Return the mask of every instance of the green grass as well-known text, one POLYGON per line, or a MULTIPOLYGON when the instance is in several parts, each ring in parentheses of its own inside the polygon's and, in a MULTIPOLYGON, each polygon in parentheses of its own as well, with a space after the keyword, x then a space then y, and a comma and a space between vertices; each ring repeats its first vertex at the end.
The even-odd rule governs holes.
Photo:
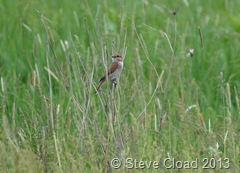
POLYGON ((170 1, 165 0, 127 1, 95 0, 74 2, 64 1, 2 1, 0 5, 0 109, 1 113, 0 150, 0 172, 191 172, 240 172, 239 118, 240 68, 239 50, 240 36, 238 7, 240 3, 227 0, 213 1, 170 1), (124 69, 119 81, 119 85, 115 89, 110 83, 104 84, 99 94, 94 94, 99 79, 110 62, 112 51, 125 54, 124 69), (184 161, 192 161, 198 159, 198 169, 165 169, 163 163, 166 158, 184 161), (161 165, 159 169, 150 168, 140 169, 140 165, 132 169, 127 169, 135 162, 126 162, 127 157, 141 161, 155 161, 161 165), (215 169, 203 169, 204 158, 213 159, 219 164, 221 159, 225 164, 217 165, 215 169), (114 169, 111 165, 112 158, 119 158, 123 163, 120 169, 114 169), (187 57, 190 48, 194 49, 194 57, 187 57), (226 171, 227 162, 225 158, 230 160, 230 168, 226 171), (173 16, 173 11, 178 9, 177 14, 173 16))

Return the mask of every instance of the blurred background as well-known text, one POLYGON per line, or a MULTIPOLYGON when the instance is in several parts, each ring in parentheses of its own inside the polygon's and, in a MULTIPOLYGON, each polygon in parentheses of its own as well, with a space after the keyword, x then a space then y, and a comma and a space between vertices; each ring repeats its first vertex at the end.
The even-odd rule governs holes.
POLYGON ((158 1, 152 0, 113 1, 109 0, 51 1, 10 0, 6 1, 0 0, 0 97, 1 125, 3 130, 0 134, 1 172, 30 172, 34 170, 38 172, 77 172, 81 171, 90 172, 98 171, 107 172, 116 171, 111 168, 110 161, 115 155, 120 158, 131 157, 148 160, 154 159, 160 161, 170 153, 171 157, 190 160, 194 158, 213 157, 221 158, 232 157, 231 163, 233 172, 239 170, 240 145, 238 141, 239 123, 240 57, 240 30, 239 11, 240 1, 221 0, 217 1, 165 0, 158 1), (111 93, 107 91, 111 85, 104 85, 100 95, 93 95, 100 78, 111 61, 111 55, 114 51, 125 55, 124 67, 114 99, 111 93), (194 49, 193 56, 188 53, 194 49))

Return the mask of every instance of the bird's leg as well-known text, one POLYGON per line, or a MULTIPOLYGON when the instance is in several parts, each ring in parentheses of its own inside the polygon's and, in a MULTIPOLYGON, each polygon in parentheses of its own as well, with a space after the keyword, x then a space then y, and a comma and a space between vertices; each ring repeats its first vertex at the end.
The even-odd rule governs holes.
POLYGON ((115 88, 116 88, 117 84, 117 83, 116 79, 113 79, 112 82, 113 83, 115 88))

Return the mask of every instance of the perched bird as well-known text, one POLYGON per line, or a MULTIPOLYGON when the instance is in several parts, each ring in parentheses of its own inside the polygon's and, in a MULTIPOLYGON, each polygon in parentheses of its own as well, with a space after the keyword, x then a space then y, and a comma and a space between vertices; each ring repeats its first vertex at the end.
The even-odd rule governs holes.
POLYGON ((114 54, 112 57, 113 61, 111 65, 109 67, 107 71, 104 76, 100 79, 100 83, 98 87, 97 88, 97 92, 98 92, 104 82, 109 79, 116 85, 116 78, 119 77, 119 76, 123 69, 123 59, 122 55, 118 54, 114 54))

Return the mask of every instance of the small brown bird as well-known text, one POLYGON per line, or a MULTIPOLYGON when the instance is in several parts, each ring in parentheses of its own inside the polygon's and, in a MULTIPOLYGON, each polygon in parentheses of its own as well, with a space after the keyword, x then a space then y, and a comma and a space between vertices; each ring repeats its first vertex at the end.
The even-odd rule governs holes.
POLYGON ((109 67, 105 75, 100 79, 100 83, 98 87, 97 88, 97 92, 98 92, 104 82, 109 79, 116 85, 116 78, 119 77, 119 76, 123 69, 123 59, 122 55, 118 54, 114 54, 112 57, 113 61, 111 65, 109 67))

